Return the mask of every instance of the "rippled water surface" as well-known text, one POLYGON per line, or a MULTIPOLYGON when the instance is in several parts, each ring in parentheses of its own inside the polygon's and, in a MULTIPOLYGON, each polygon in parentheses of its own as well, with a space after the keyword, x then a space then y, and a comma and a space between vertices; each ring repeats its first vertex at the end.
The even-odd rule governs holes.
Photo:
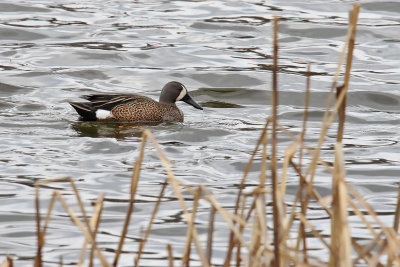
MULTIPOLYGON (((162 86, 168 81, 177 80, 185 84, 194 99, 205 108, 202 112, 182 103, 178 104, 185 114, 185 122, 148 126, 173 164, 173 171, 180 180, 190 185, 205 184, 214 192, 220 202, 227 207, 233 206, 238 183, 270 110, 272 16, 281 16, 279 35, 280 48, 279 101, 280 123, 296 132, 301 129, 304 100, 306 63, 312 63, 312 88, 310 115, 306 143, 315 146, 328 92, 347 30, 347 18, 352 1, 70 1, 1 1, 0 6, 0 200, 0 255, 10 254, 19 266, 32 266, 36 243, 34 217, 34 183, 40 179, 73 177, 86 204, 95 200, 100 192, 106 192, 104 212, 98 239, 107 256, 112 256, 117 244, 126 210, 132 166, 138 154, 141 138, 141 129, 111 124, 80 122, 75 112, 68 104, 83 94, 100 93, 136 93, 158 98, 162 86)), ((362 1, 348 104, 348 112, 344 143, 348 179, 378 212, 385 223, 391 225, 400 171, 399 163, 400 101, 400 3, 377 1, 362 1)), ((138 239, 149 217, 166 174, 151 145, 147 145, 134 216, 121 260, 121 266, 131 266, 138 239)), ((142 264, 159 267, 166 257, 166 244, 184 240, 186 233, 180 206, 169 187, 150 240, 142 264)), ((76 264, 82 243, 82 235, 66 216, 61 206, 57 205, 49 227, 44 250, 44 259, 49 266, 57 266, 61 255, 65 266, 76 264)), ((76 207, 70 186, 64 182, 41 189, 43 208, 53 189, 59 189, 69 202, 76 207)), ((226 245, 227 227, 222 227, 216 234, 215 265, 222 262, 226 245)), ((321 194, 330 194, 330 175, 322 172, 315 179, 321 194)), ((322 157, 332 162, 335 134, 332 130, 323 148, 322 157)), ((208 205, 199 206, 199 235, 205 239, 208 205)), ((321 222, 316 227, 325 234, 330 232, 323 211, 316 210, 309 214, 321 222)), ((294 174, 288 181, 288 201, 297 188, 298 178, 294 174)), ((368 231, 354 223, 353 236, 365 238, 368 231)), ((249 187, 258 182, 258 171, 255 167, 248 180, 249 187)), ((290 138, 280 139, 280 161, 290 138)), ((181 245, 174 245, 174 254, 179 257, 182 253, 181 245)))

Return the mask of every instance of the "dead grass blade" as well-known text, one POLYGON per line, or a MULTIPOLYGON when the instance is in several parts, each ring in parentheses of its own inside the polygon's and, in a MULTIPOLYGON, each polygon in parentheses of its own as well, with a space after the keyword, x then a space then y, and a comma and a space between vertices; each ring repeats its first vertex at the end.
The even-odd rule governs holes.
MULTIPOLYGON (((349 45, 350 41, 355 35, 355 26, 357 21, 359 8, 359 4, 354 4, 353 15, 348 28, 347 40, 341 54, 336 71, 329 96, 328 95, 327 107, 324 116, 321 129, 317 147, 314 151, 312 160, 306 172, 306 176, 309 176, 309 185, 307 188, 307 193, 305 201, 306 207, 308 204, 309 198, 311 195, 312 186, 314 178, 316 173, 317 165, 322 145, 325 139, 327 132, 330 127, 339 108, 342 104, 344 98, 347 93, 347 89, 342 91, 337 99, 333 109, 330 113, 330 106, 332 102, 333 96, 333 89, 337 87, 337 82, 340 71, 346 52, 346 50, 349 45)), ((351 59, 352 57, 348 58, 351 59)))
POLYGON ((335 159, 334 168, 335 172, 333 177, 332 188, 332 194, 333 198, 332 203, 332 208, 333 214, 331 221, 331 247, 335 254, 330 254, 330 266, 352 267, 351 256, 351 248, 350 231, 348 226, 347 211, 347 192, 344 183, 345 171, 342 144, 339 142, 335 144, 335 159))
POLYGON ((339 107, 340 105, 339 112, 339 121, 337 139, 338 142, 342 142, 344 129, 345 115, 346 103, 347 93, 349 86, 350 76, 352 63, 356 32, 358 17, 360 7, 360 3, 354 3, 353 9, 350 13, 349 24, 349 28, 348 50, 346 62, 346 69, 344 79, 344 83, 340 90, 338 90, 338 99, 340 102, 339 107))
POLYGON ((196 191, 194 195, 193 206, 191 221, 188 225, 186 237, 186 242, 182 259, 182 265, 185 266, 189 266, 190 257, 190 253, 192 240, 192 234, 194 231, 195 218, 196 216, 198 206, 198 202, 200 198, 201 194, 201 188, 199 187, 196 191))
POLYGON ((164 181, 163 185, 160 192, 156 203, 153 209, 153 211, 150 219, 144 236, 141 242, 140 243, 136 258, 135 259, 134 266, 139 266, 139 262, 145 245, 147 241, 151 231, 154 220, 158 211, 159 207, 161 203, 161 199, 163 198, 165 191, 166 188, 168 184, 167 181, 164 181))
MULTIPOLYGON (((358 257, 357 258, 353 260, 353 266, 356 266, 360 259, 364 259, 365 262, 368 263, 372 257, 372 255, 371 251, 373 247, 379 240, 381 233, 380 233, 371 241, 369 245, 364 246, 360 246, 356 241, 355 239, 352 239, 352 248, 358 253, 358 257)), ((380 267, 382 267, 385 266, 380 263, 379 263, 375 266, 380 267)))
MULTIPOLYGON (((101 213, 103 208, 104 200, 105 193, 101 193, 98 198, 94 204, 95 205, 93 214, 90 221, 90 225, 91 229, 94 229, 93 237, 94 243, 97 234, 98 228, 100 221, 101 213)), ((78 266, 81 266, 84 262, 85 255, 86 251, 86 248, 89 242, 86 238, 83 246, 81 250, 81 254, 78 266)), ((91 251, 90 255, 90 259, 89 266, 93 266, 94 252, 93 245, 91 251)))
MULTIPOLYGON (((39 180, 35 185, 36 195, 37 219, 38 231, 37 235, 41 242, 40 253, 43 245, 44 245, 45 230, 46 230, 50 219, 50 215, 52 210, 55 198, 57 198, 60 202, 69 215, 71 219, 80 229, 84 235, 87 240, 91 243, 99 258, 102 266, 109 266, 105 258, 102 254, 100 249, 99 249, 94 241, 93 234, 91 228, 87 219, 85 210, 78 191, 74 182, 71 178, 62 178, 60 179, 49 179, 39 180), (66 182, 70 183, 73 190, 81 211, 84 219, 83 224, 73 210, 67 203, 61 194, 56 190, 53 191, 52 198, 49 205, 49 209, 46 216, 45 224, 42 231, 40 224, 40 218, 39 199, 40 201, 39 193, 39 189, 41 185, 52 183, 57 183, 60 182, 66 182)), ((41 266, 41 254, 39 257, 37 254, 35 261, 35 266, 41 266)))
MULTIPOLYGON (((242 197, 243 191, 244 186, 243 186, 246 181, 254 160, 255 156, 257 153, 261 144, 262 144, 267 134, 268 128, 271 121, 269 117, 263 129, 260 137, 257 142, 257 143, 245 168, 245 169, 242 180, 241 180, 238 193, 236 199, 234 211, 235 214, 237 214, 242 197)), ((235 245, 235 241, 234 239, 235 235, 233 231, 230 231, 230 233, 227 252, 224 263, 224 267, 230 266, 230 261, 231 261, 233 249, 235 245)))
POLYGON ((66 210, 74 224, 78 226, 78 227, 84 235, 87 240, 92 244, 93 248, 96 252, 101 262, 102 266, 109 266, 106 260, 97 246, 90 231, 90 229, 86 229, 84 223, 81 222, 78 217, 73 210, 67 203, 61 194, 56 190, 55 191, 56 197, 57 197, 65 210, 66 210))
POLYGON ((174 261, 173 261, 174 259, 173 252, 171 244, 167 244, 168 261, 168 265, 169 267, 173 267, 174 265, 174 261))
POLYGON ((212 260, 211 262, 212 256, 213 242, 214 224, 215 220, 216 210, 212 205, 210 209, 208 228, 207 243, 206 249, 206 256, 208 260, 209 265, 212 265, 212 260))
MULTIPOLYGON (((158 156, 167 172, 168 176, 168 181, 171 185, 184 213, 184 217, 188 225, 192 224, 191 217, 189 213, 181 191, 179 187, 180 183, 176 180, 171 167, 169 161, 166 157, 152 134, 149 130, 146 130, 142 133, 151 141, 153 145, 156 150, 158 156)), ((192 235, 193 241, 196 247, 197 252, 199 256, 203 266, 208 266, 208 263, 200 245, 196 228, 193 228, 192 235)))
POLYGON ((283 214, 281 207, 281 191, 278 187, 277 159, 277 138, 278 94, 278 81, 277 77, 278 69, 278 18, 274 16, 273 25, 273 64, 272 68, 273 72, 272 85, 272 117, 271 158, 270 170, 271 170, 272 187, 273 221, 274 229, 273 233, 274 255, 274 266, 278 267, 282 266, 281 264, 280 251, 280 245, 282 233, 281 232, 281 227, 280 227, 283 214))
POLYGON ((36 226, 37 243, 36 254, 34 264, 35 267, 42 267, 42 248, 44 244, 41 229, 40 209, 39 189, 39 187, 35 185, 35 202, 36 216, 35 214, 36 226))
POLYGON ((395 214, 394 223, 393 227, 396 233, 398 233, 399 229, 400 221, 400 182, 398 185, 398 194, 396 207, 395 214))
POLYGON ((141 144, 140 151, 138 158, 135 164, 134 169, 132 174, 130 190, 130 199, 126 217, 118 246, 114 259, 113 265, 116 266, 118 265, 119 256, 120 256, 126 235, 127 234, 131 216, 134 208, 134 204, 136 192, 140 176, 141 165, 144 155, 144 149, 146 144, 147 138, 147 136, 144 131, 142 135, 142 140, 141 144))
MULTIPOLYGON (((398 234, 399 229, 400 213, 400 182, 398 185, 398 192, 396 208, 395 213, 394 221, 393 225, 393 229, 395 234, 398 234)), ((393 265, 393 261, 395 260, 394 256, 390 255, 389 254, 387 265, 385 266, 390 267, 393 265)), ((399 255, 398 254, 398 258, 400 257, 400 255, 399 255)), ((399 262, 397 265, 399 265, 400 266, 399 262)), ((396 259, 398 260, 400 259, 396 259)), ((400 251, 399 253, 400 254, 400 251)))
MULTIPOLYGON (((306 94, 305 95, 305 105, 304 109, 302 129, 300 137, 300 142, 302 145, 299 152, 299 171, 298 171, 300 179, 300 187, 298 193, 296 197, 296 202, 298 198, 301 205, 301 212, 305 215, 307 207, 304 205, 303 200, 306 198, 303 192, 305 187, 305 179, 302 179, 303 153, 304 149, 303 147, 305 135, 307 127, 308 113, 310 99, 311 81, 311 65, 309 62, 307 65, 306 94)), ((301 240, 302 242, 302 248, 304 263, 308 263, 307 246, 307 237, 305 231, 305 225, 301 222, 299 226, 299 234, 297 240, 296 248, 299 249, 301 240)), ((294 217, 294 208, 291 216, 294 217)), ((297 205, 297 201, 294 206, 295 207, 297 205)))
POLYGON ((0 267, 13 267, 13 261, 11 257, 7 255, 6 258, 2 263, 0 267))
MULTIPOLYGON (((95 203, 95 209, 93 217, 92 215, 93 221, 93 225, 92 230, 94 227, 94 238, 96 237, 100 223, 100 221, 101 215, 103 210, 105 193, 101 193, 95 203)), ((93 265, 94 254, 95 250, 94 251, 94 246, 92 246, 90 257, 89 267, 92 267, 93 265)))
POLYGON ((332 253, 337 254, 331 248, 331 247, 326 241, 315 228, 305 217, 302 213, 297 213, 297 217, 301 220, 306 227, 310 229, 315 237, 316 237, 329 249, 330 253, 332 253))

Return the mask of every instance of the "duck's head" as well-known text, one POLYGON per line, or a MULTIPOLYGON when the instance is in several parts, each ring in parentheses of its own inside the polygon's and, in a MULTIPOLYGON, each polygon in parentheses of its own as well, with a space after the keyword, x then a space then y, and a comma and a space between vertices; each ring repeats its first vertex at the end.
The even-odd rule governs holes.
POLYGON ((176 102, 177 101, 183 101, 189 104, 198 109, 203 110, 203 108, 198 104, 190 97, 186 88, 182 83, 174 81, 171 81, 166 84, 163 88, 160 97, 159 102, 172 104, 176 102))

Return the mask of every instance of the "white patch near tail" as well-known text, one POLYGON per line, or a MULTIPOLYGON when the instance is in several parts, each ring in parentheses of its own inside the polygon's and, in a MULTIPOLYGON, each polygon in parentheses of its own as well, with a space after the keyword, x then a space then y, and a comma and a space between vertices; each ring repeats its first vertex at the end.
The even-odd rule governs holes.
POLYGON ((109 119, 113 117, 112 113, 110 111, 101 109, 98 109, 96 112, 96 118, 99 119, 109 119))

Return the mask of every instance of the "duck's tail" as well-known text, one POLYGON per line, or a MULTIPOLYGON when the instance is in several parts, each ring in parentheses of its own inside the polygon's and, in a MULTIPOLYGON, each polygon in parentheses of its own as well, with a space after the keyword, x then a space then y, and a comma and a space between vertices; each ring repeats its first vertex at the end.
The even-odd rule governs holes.
POLYGON ((75 102, 69 102, 69 103, 76 111, 82 118, 83 120, 88 121, 96 121, 97 119, 96 113, 97 109, 94 107, 89 104, 91 103, 75 102))

